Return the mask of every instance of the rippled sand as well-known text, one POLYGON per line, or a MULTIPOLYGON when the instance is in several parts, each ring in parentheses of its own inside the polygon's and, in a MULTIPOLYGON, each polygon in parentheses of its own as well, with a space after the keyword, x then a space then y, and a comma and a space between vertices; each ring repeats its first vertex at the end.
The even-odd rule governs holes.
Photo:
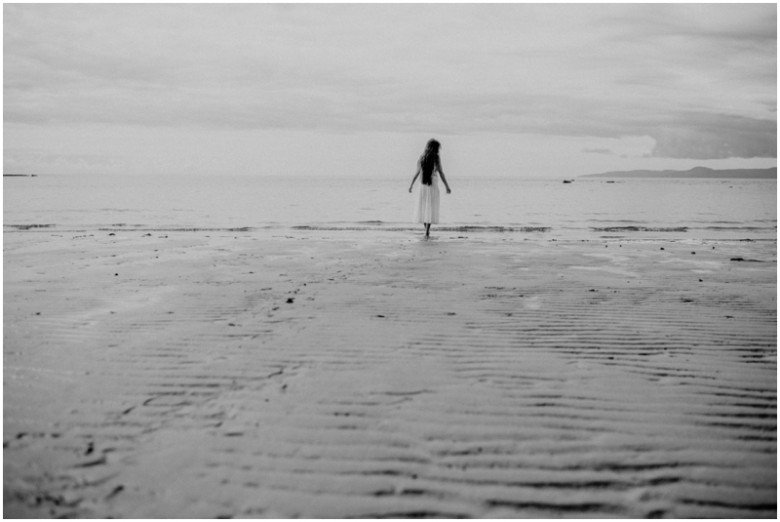
POLYGON ((277 238, 270 232, 68 232, 30 229, 5 231, 4 241, 4 517, 450 517, 776 517, 776 241, 552 241, 486 233, 435 232, 432 242, 401 233, 296 230, 277 238))

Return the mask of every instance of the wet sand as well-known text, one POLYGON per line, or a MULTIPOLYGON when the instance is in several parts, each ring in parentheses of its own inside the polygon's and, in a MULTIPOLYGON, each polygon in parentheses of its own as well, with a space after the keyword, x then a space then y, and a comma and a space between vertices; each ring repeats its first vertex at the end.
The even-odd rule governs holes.
POLYGON ((561 241, 518 235, 433 232, 432 242, 400 233, 318 231, 270 232, 59 231, 5 230, 4 244, 4 517, 248 518, 327 517, 727 517, 776 518, 776 434, 776 241, 611 240, 561 241))

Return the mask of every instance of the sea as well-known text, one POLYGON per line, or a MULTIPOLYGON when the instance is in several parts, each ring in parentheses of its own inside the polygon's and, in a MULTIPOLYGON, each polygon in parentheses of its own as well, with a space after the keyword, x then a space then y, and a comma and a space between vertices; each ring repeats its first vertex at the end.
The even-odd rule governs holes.
MULTIPOLYGON (((420 233, 423 226, 411 222, 417 193, 408 193, 409 178, 343 177, 308 177, 207 175, 41 175, 30 177, 3 177, 3 206, 4 233, 22 230, 101 231, 117 230, 158 231, 214 231, 247 232, 265 230, 288 234, 305 231, 351 231, 359 235, 379 232, 391 234, 420 233)), ((466 178, 451 177, 449 196, 441 185, 440 223, 432 230, 463 236, 490 236, 588 240, 596 238, 777 240, 777 179, 637 179, 577 178, 572 179, 466 178)))

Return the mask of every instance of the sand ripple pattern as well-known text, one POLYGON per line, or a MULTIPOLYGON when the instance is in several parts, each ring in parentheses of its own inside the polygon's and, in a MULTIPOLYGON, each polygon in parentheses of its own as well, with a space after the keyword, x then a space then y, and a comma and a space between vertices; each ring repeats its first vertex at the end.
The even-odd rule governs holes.
POLYGON ((567 242, 450 237, 445 233, 429 242, 385 236, 357 241, 346 232, 303 231, 297 237, 268 238, 254 232, 237 235, 168 234, 164 237, 94 236, 77 245, 66 241, 10 245, 5 262, 5 340, 5 516, 192 517, 486 518, 515 517, 776 517, 776 243, 625 241, 567 242), (62 249, 50 267, 32 260, 55 247, 62 249), (755 263, 732 261, 737 256, 759 260, 755 263))

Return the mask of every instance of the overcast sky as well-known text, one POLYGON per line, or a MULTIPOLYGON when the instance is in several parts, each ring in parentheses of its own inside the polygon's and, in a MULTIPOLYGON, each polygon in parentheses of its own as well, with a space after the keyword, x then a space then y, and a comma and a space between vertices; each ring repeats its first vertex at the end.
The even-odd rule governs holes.
POLYGON ((570 176, 619 169, 776 166, 777 15, 773 4, 646 4, 642 5, 456 4, 232 4, 4 4, 4 172, 139 174, 153 173, 361 175, 410 177, 427 138, 435 137, 443 143, 442 158, 448 176, 516 175, 525 177, 570 176))

